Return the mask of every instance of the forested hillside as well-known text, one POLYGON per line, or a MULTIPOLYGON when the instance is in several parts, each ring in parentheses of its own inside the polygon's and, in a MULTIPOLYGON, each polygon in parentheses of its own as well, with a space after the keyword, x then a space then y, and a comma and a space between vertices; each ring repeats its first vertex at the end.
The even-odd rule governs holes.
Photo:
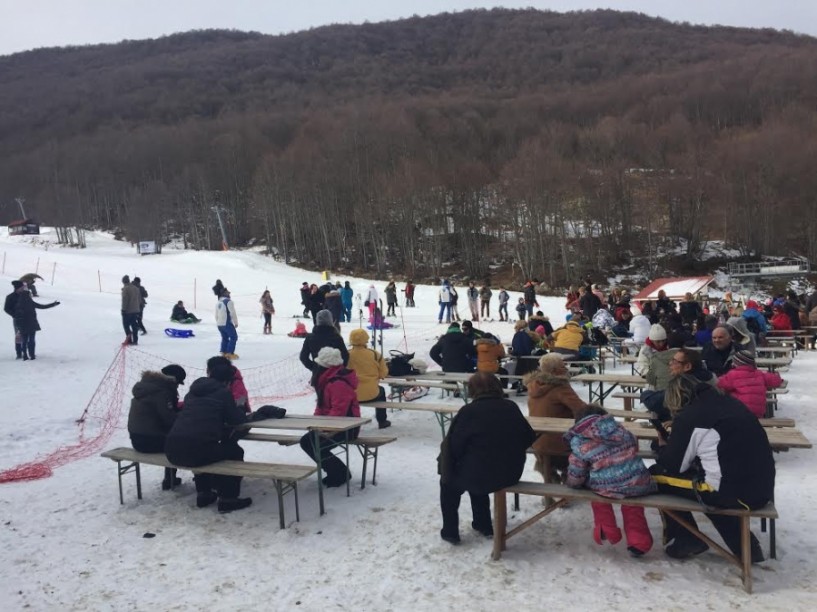
POLYGON ((602 11, 563 14, 535 11, 473 11, 359 26, 331 26, 279 37, 228 31, 201 31, 121 44, 39 50, 0 58, 0 221, 16 218, 16 196, 44 223, 120 229, 131 240, 182 237, 193 248, 219 248, 221 242, 213 206, 224 207, 228 239, 233 245, 265 244, 289 263, 426 277, 442 274, 446 262, 469 276, 485 276, 491 266, 516 264, 524 275, 538 275, 553 283, 644 253, 649 231, 686 237, 692 259, 707 239, 723 239, 752 255, 798 253, 817 260, 817 105, 817 39, 769 30, 691 27, 634 14, 602 11))

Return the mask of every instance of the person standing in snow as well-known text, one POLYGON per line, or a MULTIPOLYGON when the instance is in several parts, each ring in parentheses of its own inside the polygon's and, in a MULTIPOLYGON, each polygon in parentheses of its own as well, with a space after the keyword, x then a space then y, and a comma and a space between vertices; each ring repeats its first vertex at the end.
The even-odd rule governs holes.
POLYGON ((238 337, 237 331, 238 323, 236 311, 233 302, 230 297, 230 291, 225 287, 222 291, 216 308, 215 315, 217 326, 221 335, 221 355, 229 359, 237 359, 238 355, 234 353, 238 337))
POLYGON ((386 316, 396 316, 397 296, 397 290, 395 282, 391 280, 386 287, 384 291, 386 295, 387 303, 387 311, 386 316))
POLYGON ((36 312, 37 309, 47 309, 60 305, 59 300, 46 305, 42 305, 33 301, 31 294, 23 284, 23 291, 19 294, 15 309, 14 323, 21 336, 22 360, 35 360, 35 340, 36 332, 41 330, 38 322, 36 312))
POLYGON ((148 297, 148 293, 145 288, 141 284, 141 280, 139 277, 135 277, 131 283, 138 288, 140 295, 140 307, 137 325, 143 335, 147 333, 143 323, 143 313, 146 306, 146 298, 148 297))
POLYGON ((500 290, 498 295, 499 311, 500 321, 506 322, 509 320, 508 311, 508 305, 510 297, 508 293, 504 287, 500 287, 500 290))
POLYGON ((403 291, 405 294, 405 301, 406 307, 415 307, 414 299, 415 287, 412 280, 408 280, 405 287, 403 291))
POLYGON ((438 293, 438 304, 440 308, 438 316, 438 323, 443 323, 443 317, 445 314, 445 323, 447 324, 451 322, 451 298, 452 298, 450 285, 448 280, 443 280, 441 287, 438 293))
POLYGON ((132 284, 128 275, 124 275, 122 279, 123 286, 121 292, 121 311, 123 327, 126 335, 123 345, 137 345, 139 328, 138 325, 138 319, 141 308, 141 294, 138 287, 132 284))
POLYGON ((300 289, 301 303, 304 307, 303 311, 302 316, 306 317, 310 315, 310 310, 309 306, 310 302, 310 287, 307 282, 303 282, 300 289))
POLYGON ((275 313, 274 305, 269 290, 265 290, 262 295, 259 301, 262 307, 262 313, 264 320, 263 334, 267 335, 271 334, 271 318, 275 313))
POLYGON ((16 359, 22 359, 23 354, 22 341, 20 333, 14 320, 15 312, 20 293, 24 290, 24 283, 18 280, 12 281, 13 291, 5 297, 4 311, 12 318, 14 332, 16 359))
POLYGON ((493 293, 487 283, 481 287, 479 291, 480 305, 480 315, 485 319, 490 317, 490 301, 492 297, 493 293))
POLYGON ((371 284, 364 299, 364 305, 368 307, 370 321, 373 317, 375 308, 378 306, 379 295, 374 285, 375 284, 371 284))
POLYGON ((343 316, 341 320, 347 322, 351 322, 351 315, 352 311, 354 294, 349 281, 345 281, 343 288, 340 289, 340 293, 343 310, 343 316))
POLYGON ((479 297, 480 293, 473 281, 471 281, 466 291, 472 320, 475 322, 479 322, 479 297))

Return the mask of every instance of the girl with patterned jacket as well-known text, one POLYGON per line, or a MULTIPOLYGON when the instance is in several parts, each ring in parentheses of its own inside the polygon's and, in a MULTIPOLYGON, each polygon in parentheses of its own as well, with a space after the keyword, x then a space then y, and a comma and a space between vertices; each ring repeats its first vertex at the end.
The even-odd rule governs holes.
MULTIPOLYGON (((602 408, 594 405, 590 405, 576 415, 576 424, 563 437, 571 447, 566 484, 574 488, 587 487, 599 495, 617 499, 647 495, 656 491, 656 486, 641 459, 637 456, 638 448, 637 439, 602 408)), ((651 549, 653 541, 642 507, 622 505, 621 509, 628 550, 635 557, 640 557, 651 549)), ((618 543, 622 536, 611 504, 593 502, 594 527, 593 538, 599 546, 605 538, 612 544, 618 543)))

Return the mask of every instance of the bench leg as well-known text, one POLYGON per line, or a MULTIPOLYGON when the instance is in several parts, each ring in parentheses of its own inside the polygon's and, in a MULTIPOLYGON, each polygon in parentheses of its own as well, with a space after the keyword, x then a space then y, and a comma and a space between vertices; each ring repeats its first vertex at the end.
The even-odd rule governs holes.
POLYGON ((747 593, 752 594, 751 557, 750 522, 749 516, 741 516, 741 543, 742 565, 742 576, 744 587, 747 593))
POLYGON ((275 480, 274 482, 277 495, 278 499, 279 519, 279 525, 280 529, 284 529, 285 527, 284 504, 283 501, 283 491, 282 484, 280 480, 275 480))
POLYGON ((499 560, 502 552, 505 548, 505 532, 507 524, 506 494, 505 491, 498 491, 493 494, 494 500, 494 536, 493 541, 492 560, 499 560))
POLYGON ((369 451, 368 447, 360 446, 359 449, 361 453, 363 461, 362 473, 361 484, 361 489, 365 489, 366 481, 367 466, 368 462, 369 451))
POLYGON ((137 497, 140 501, 142 498, 141 477, 140 464, 135 462, 135 469, 137 488, 137 497))
POLYGON ((321 517, 325 513, 323 489, 323 484, 321 475, 322 469, 322 464, 320 442, 320 434, 318 430, 313 430, 313 449, 317 458, 317 476, 319 492, 319 509, 321 517))
POLYGON ((378 454, 379 448, 375 448, 372 456, 373 460, 372 484, 372 485, 376 486, 376 477, 378 458, 378 454))
POLYGON ((771 559, 776 559, 776 523, 775 519, 770 519, 769 524, 770 524, 769 531, 769 535, 770 549, 769 553, 771 559))
POLYGON ((296 522, 300 522, 299 511, 298 485, 298 481, 293 481, 292 486, 294 494, 295 507, 296 515, 296 522))
POLYGON ((520 497, 518 493, 514 493, 514 510, 519 512, 520 508, 520 497))
MULTIPOLYGON (((350 467, 349 446, 349 435, 348 430, 344 434, 344 448, 346 461, 346 465, 347 473, 351 473, 350 467)), ((346 479, 346 483, 347 497, 350 497, 350 485, 351 477, 346 479)))
POLYGON ((117 461, 118 482, 120 502, 120 506, 124 504, 123 494, 122 477, 123 473, 124 473, 122 468, 121 461, 117 461))

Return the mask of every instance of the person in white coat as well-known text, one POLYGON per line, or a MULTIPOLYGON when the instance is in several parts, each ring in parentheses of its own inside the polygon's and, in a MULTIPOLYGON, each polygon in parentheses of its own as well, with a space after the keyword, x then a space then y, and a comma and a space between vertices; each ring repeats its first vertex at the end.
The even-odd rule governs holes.
POLYGON ((221 354, 229 359, 237 359, 238 355, 234 353, 238 337, 237 332, 238 323, 237 316, 234 304, 231 299, 229 290, 225 288, 222 292, 218 301, 215 313, 216 321, 222 339, 221 344, 221 354))
POLYGON ((364 302, 368 307, 369 311, 369 319, 372 320, 373 318, 375 308, 377 308, 378 304, 379 296, 377 290, 373 284, 371 284, 366 295, 364 302))
POLYGON ((623 341, 623 346, 628 347, 633 347, 637 350, 645 343, 650 331, 651 324, 648 318, 644 314, 639 314, 631 319, 629 329, 633 336, 623 341))

